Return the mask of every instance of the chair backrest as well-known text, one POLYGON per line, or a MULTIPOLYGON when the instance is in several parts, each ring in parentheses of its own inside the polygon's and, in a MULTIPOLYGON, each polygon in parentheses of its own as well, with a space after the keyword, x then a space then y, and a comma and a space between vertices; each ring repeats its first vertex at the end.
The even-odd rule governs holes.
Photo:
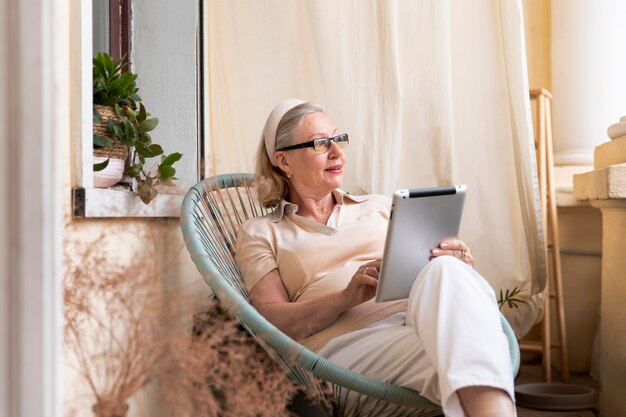
POLYGON ((253 182, 254 178, 252 174, 241 173, 243 174, 226 174, 213 177, 203 181, 201 190, 193 189, 195 199, 193 208, 196 220, 194 224, 201 232, 202 241, 211 257, 215 267, 224 278, 246 298, 249 298, 234 259, 236 248, 235 244, 238 230, 240 225, 250 218, 264 215, 271 211, 261 206, 258 202, 253 182))

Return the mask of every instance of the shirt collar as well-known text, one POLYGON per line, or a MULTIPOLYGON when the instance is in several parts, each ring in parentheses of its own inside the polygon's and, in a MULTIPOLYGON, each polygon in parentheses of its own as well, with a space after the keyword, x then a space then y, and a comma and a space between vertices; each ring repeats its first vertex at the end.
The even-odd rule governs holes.
MULTIPOLYGON (((271 221, 275 223, 281 220, 285 215, 296 214, 298 210, 298 206, 283 199, 272 213, 271 216, 271 221)), ((350 200, 356 203, 360 203, 367 200, 367 196, 354 196, 349 194, 344 191, 339 189, 334 189, 332 193, 338 205, 344 205, 344 199, 350 200)))

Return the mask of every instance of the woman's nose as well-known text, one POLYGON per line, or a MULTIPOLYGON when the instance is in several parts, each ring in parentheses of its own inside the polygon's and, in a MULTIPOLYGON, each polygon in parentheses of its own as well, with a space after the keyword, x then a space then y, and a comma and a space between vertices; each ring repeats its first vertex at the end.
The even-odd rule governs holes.
POLYGON ((330 141, 330 145, 328 153, 329 158, 331 159, 335 159, 343 155, 343 149, 334 141, 330 141))

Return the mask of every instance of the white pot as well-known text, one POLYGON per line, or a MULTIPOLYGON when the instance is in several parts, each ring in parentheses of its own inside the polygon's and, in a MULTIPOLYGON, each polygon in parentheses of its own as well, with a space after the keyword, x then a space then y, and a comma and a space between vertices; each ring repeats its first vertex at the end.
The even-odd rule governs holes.
POLYGON ((108 159, 109 159, 109 163, 105 169, 93 172, 93 186, 97 188, 108 188, 122 180, 125 164, 125 160, 112 158, 94 156, 94 164, 101 163, 108 159))

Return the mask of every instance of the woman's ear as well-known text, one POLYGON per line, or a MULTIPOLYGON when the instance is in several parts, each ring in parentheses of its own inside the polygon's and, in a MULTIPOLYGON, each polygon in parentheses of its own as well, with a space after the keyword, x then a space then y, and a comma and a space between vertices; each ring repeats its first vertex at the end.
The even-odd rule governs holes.
POLYGON ((274 155, 275 161, 277 165, 283 172, 287 173, 291 172, 289 160, 286 153, 278 151, 274 155))

